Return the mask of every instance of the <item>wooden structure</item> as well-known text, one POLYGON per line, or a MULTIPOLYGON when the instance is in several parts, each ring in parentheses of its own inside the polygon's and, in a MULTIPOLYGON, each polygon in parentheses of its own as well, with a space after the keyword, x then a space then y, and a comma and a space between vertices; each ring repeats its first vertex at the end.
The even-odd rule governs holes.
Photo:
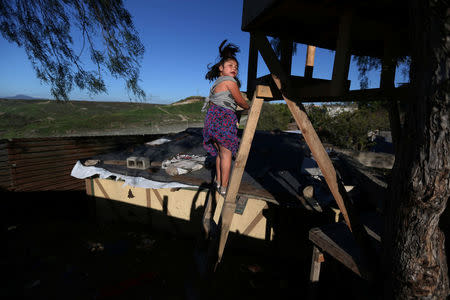
MULTIPOLYGON (((409 88, 394 88, 395 58, 409 54, 407 25, 408 17, 403 10, 403 1, 327 1, 264 0, 266 1, 245 0, 243 7, 242 30, 250 33, 250 41, 247 86, 247 96, 252 99, 252 106, 231 177, 222 212, 222 227, 217 261, 221 260, 232 220, 236 194, 249 151, 263 101, 284 99, 290 110, 325 178, 326 182, 336 201, 347 225, 361 251, 361 260, 368 263, 373 252, 370 239, 342 184, 339 179, 330 160, 309 120, 302 102, 312 101, 317 102, 361 101, 361 99, 376 100, 398 100, 407 95, 409 88), (383 64, 382 68, 380 88, 356 91, 349 91, 348 73, 350 64, 351 55, 379 57, 383 64), (313 77, 314 56, 315 46, 335 51, 331 80, 317 79, 313 77), (291 76, 292 42, 308 45, 304 76, 291 76), (257 71, 258 52, 261 55, 271 74, 256 79, 257 71), (269 42, 267 35, 281 39, 281 59, 277 57, 269 42)), ((390 119, 391 123, 398 120, 398 112, 395 105, 391 105, 390 119)), ((321 247, 333 247, 331 243, 320 243, 321 247)), ((396 124, 391 124, 394 132, 396 124)))
MULTIPOLYGON (((124 185, 124 181, 117 181, 113 179, 87 178, 85 182, 87 195, 108 200, 105 201, 96 201, 96 207, 97 217, 104 220, 112 219, 110 217, 125 219, 132 222, 149 225, 162 231, 169 232, 175 227, 178 234, 187 235, 193 235, 197 233, 200 225, 198 221, 202 220, 204 230, 207 235, 211 229, 211 224, 218 224, 223 200, 218 193, 212 195, 209 186, 201 186, 197 188, 146 188, 124 185), (212 215, 212 209, 203 209, 207 206, 211 207, 212 202, 217 208, 212 215), (172 224, 181 224, 178 226, 172 224)), ((256 240, 269 241, 273 239, 274 232, 270 223, 262 213, 268 208, 268 201, 255 196, 240 197, 234 212, 235 216, 229 230, 256 240)))

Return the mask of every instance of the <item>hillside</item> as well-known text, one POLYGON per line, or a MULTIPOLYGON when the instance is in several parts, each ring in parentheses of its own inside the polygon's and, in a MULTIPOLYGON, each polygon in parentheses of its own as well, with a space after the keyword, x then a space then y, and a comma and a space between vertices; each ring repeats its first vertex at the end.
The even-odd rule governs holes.
POLYGON ((125 102, 107 102, 79 101, 59 102, 52 100, 22 100, 0 99, 0 139, 9 138, 57 136, 99 135, 120 134, 139 134, 162 133, 183 130, 188 127, 201 126, 205 114, 201 112, 202 101, 189 102, 183 105, 169 105, 125 102))
POLYGON ((174 106, 188 104, 200 102, 203 102, 205 98, 206 97, 200 96, 191 96, 173 103, 170 105, 174 106))

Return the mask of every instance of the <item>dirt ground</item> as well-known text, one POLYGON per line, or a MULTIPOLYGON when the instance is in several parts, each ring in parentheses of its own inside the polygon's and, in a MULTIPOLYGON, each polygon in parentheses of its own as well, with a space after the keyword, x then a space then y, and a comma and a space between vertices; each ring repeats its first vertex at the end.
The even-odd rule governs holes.
MULTIPOLYGON (((214 273, 205 266, 209 243, 200 236, 186 237, 157 231, 144 225, 121 222, 101 223, 96 218, 91 199, 82 192, 42 193, 25 193, 21 194, 2 192, 2 244, 0 261, 3 274, 0 289, 0 298, 5 299, 274 299, 308 298, 309 293, 309 276, 312 246, 307 238, 307 226, 296 227, 306 223, 308 217, 292 216, 292 231, 285 233, 286 240, 261 251, 242 244, 238 238, 229 237, 222 262, 214 273)), ((316 291, 318 299, 338 298, 355 299, 370 299, 371 292, 367 284, 330 258, 322 269, 320 284, 316 291)))

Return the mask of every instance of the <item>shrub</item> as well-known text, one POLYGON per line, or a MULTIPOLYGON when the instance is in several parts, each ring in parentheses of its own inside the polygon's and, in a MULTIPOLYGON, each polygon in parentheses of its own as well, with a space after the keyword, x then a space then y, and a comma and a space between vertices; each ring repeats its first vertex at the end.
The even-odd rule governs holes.
POLYGON ((285 104, 279 104, 263 103, 263 105, 257 127, 257 130, 273 130, 277 129, 282 130, 286 130, 288 127, 288 125, 293 119, 290 112, 288 108, 285 104))
POLYGON ((368 107, 361 108, 351 112, 343 112, 332 117, 327 112, 325 107, 319 107, 315 106, 308 109, 308 115, 322 142, 330 143, 338 147, 354 149, 355 150, 368 150, 372 144, 367 137, 367 133, 372 130, 378 129, 383 130, 389 130, 389 123, 388 112, 381 107, 372 108, 368 107))

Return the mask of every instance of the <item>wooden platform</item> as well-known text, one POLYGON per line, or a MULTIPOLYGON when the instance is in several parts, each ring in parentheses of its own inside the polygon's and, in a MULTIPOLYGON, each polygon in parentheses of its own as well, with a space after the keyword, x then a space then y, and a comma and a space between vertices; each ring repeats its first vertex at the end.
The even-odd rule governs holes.
POLYGON ((295 42, 335 50, 340 18, 344 14, 352 14, 352 23, 351 30, 353 54, 383 58, 385 32, 392 32, 397 54, 404 55, 409 53, 408 44, 408 14, 403 1, 358 1, 354 0, 344 1, 332 1, 322 0, 310 1, 288 0, 245 0, 243 4, 242 30, 249 32, 257 30, 262 31, 265 35, 291 39, 295 42))
MULTIPOLYGON (((212 196, 209 188, 202 187, 193 189, 183 188, 169 189, 152 189, 127 186, 123 182, 110 179, 89 178, 85 180, 87 194, 93 196, 110 200, 107 205, 97 204, 97 214, 101 217, 111 217, 111 210, 125 218, 134 218, 130 221, 144 223, 152 222, 154 228, 167 229, 170 225, 170 219, 185 221, 183 228, 184 233, 188 234, 195 231, 191 227, 199 226, 201 222, 195 223, 194 215, 203 215, 207 201, 212 201, 212 220, 215 224, 219 223, 220 214, 223 204, 223 198, 217 194, 212 196), (147 208, 146 213, 139 215, 131 211, 133 207, 147 208), (117 211, 119 207, 126 208, 120 212, 117 211)), ((273 239, 273 230, 263 213, 268 207, 267 202, 260 199, 243 197, 241 203, 238 202, 230 231, 250 237, 269 241, 273 239)))

